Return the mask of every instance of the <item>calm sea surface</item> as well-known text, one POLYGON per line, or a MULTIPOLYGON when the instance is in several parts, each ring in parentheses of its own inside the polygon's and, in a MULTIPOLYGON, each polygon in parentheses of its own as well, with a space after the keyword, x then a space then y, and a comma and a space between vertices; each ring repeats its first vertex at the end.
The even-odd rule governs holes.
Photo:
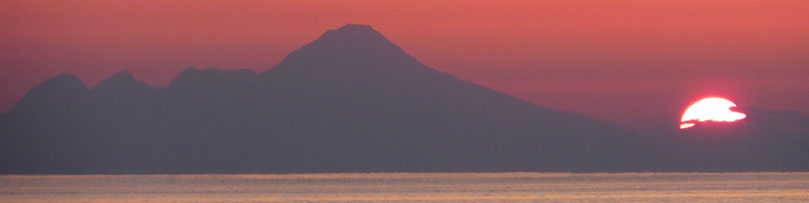
POLYGON ((533 173, 380 173, 360 174, 234 175, 92 175, 0 176, 0 202, 233 202, 293 202, 302 201, 335 202, 499 202, 589 202, 597 201, 610 202, 809 202, 809 173, 631 173, 609 174, 533 173))

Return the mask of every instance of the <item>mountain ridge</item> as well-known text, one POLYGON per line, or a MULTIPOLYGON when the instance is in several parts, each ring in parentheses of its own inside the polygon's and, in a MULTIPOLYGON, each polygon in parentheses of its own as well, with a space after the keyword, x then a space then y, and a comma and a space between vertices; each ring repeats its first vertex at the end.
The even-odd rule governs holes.
MULTIPOLYGON (((747 164, 724 168, 714 166, 712 160, 693 165, 683 164, 700 154, 677 155, 681 146, 671 146, 666 142, 692 144, 677 137, 635 137, 627 130, 587 116, 543 107, 474 83, 467 82, 424 65, 369 26, 347 25, 335 30, 326 31, 321 37, 292 52, 277 65, 261 73, 250 70, 229 70, 186 68, 165 87, 154 87, 139 81, 127 71, 119 72, 91 89, 79 87, 75 76, 56 76, 53 81, 72 85, 74 90, 31 91, 33 95, 68 94, 56 100, 40 99, 45 105, 22 103, 17 105, 32 106, 0 116, 0 173, 50 174, 125 173, 147 174, 164 173, 298 173, 339 172, 558 171, 573 172, 746 170, 747 164), (677 161, 659 158, 668 156, 677 161)), ((808 167, 802 163, 785 162, 779 170, 794 170, 808 167)), ((753 158, 767 159, 770 155, 753 158)))

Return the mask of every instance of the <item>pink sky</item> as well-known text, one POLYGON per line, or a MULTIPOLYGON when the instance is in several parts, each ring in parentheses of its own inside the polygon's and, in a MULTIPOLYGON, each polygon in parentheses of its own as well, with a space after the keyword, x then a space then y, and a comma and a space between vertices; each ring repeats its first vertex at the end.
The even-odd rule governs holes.
POLYGON ((756 106, 773 109, 793 109, 809 113, 809 7, 809 1, 741 0, 737 1, 689 0, 665 1, 597 1, 593 0, 551 1, 462 1, 454 2, 416 1, 237 1, 20 1, 0 1, 0 111, 6 111, 33 86, 62 72, 74 73, 90 87, 119 71, 128 70, 138 79, 156 86, 164 86, 185 67, 234 69, 249 68, 259 72, 269 69, 291 51, 313 40, 325 31, 349 23, 369 24, 428 66, 545 106, 589 115, 625 126, 641 128, 652 125, 676 125, 682 112, 689 103, 706 96, 723 96, 742 106, 756 106))

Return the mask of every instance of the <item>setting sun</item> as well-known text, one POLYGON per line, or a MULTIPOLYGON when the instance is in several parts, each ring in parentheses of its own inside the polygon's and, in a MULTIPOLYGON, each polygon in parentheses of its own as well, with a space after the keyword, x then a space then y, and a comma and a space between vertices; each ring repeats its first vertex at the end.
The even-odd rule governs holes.
POLYGON ((743 119, 747 116, 743 113, 735 112, 729 109, 737 105, 727 99, 712 97, 714 98, 705 98, 689 106, 683 115, 680 127, 682 129, 693 127, 698 122, 712 121, 717 122, 731 122, 743 119))

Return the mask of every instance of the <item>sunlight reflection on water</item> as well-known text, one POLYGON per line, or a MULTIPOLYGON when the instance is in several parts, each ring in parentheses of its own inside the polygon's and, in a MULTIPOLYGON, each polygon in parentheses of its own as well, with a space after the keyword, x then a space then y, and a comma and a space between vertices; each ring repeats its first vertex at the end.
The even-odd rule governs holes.
POLYGON ((602 201, 639 202, 809 202, 809 173, 628 173, 606 174, 539 173, 353 173, 349 174, 226 175, 57 175, 35 176, 10 175, 0 176, 0 202, 7 202, 192 202, 284 202, 307 201, 344 202, 380 201, 459 202, 524 202, 529 201, 582 202, 602 201))

